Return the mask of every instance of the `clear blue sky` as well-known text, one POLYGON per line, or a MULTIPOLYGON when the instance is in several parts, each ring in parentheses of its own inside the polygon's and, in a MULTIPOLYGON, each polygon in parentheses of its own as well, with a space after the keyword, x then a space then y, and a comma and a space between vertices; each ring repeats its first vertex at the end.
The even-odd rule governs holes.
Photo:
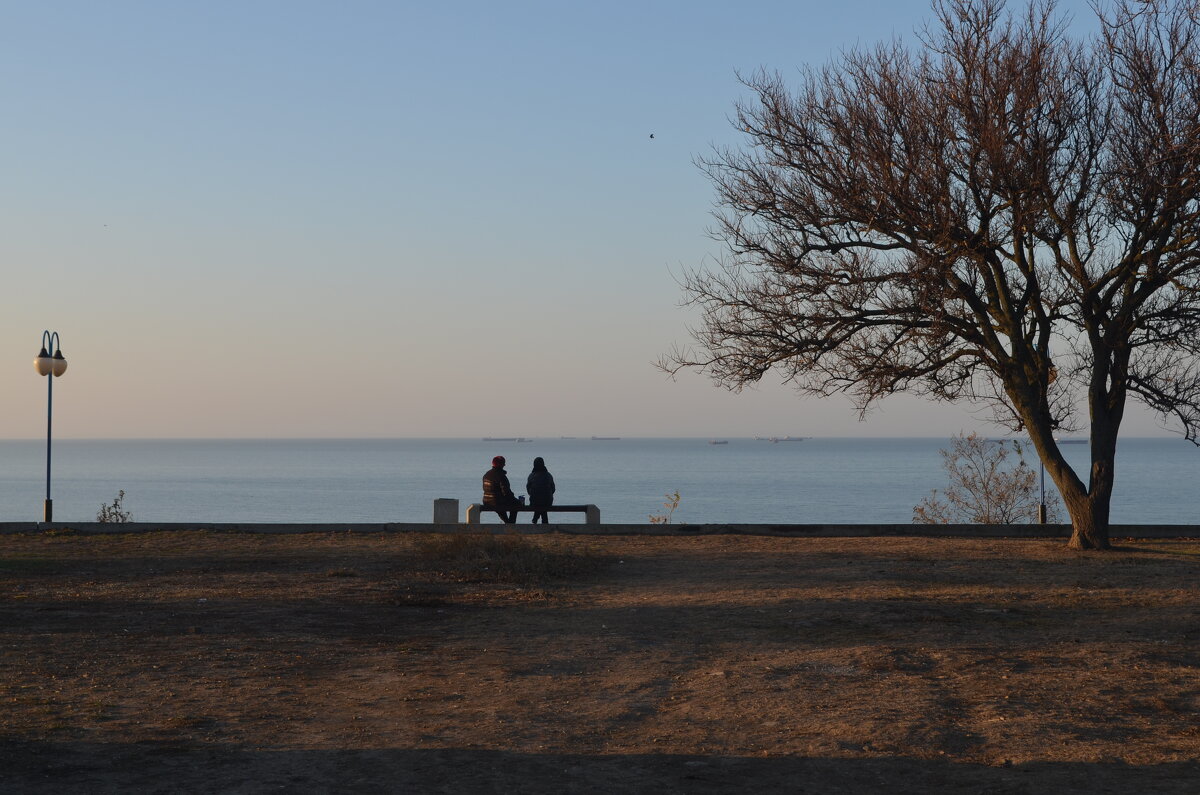
MULTIPOLYGON (((0 49, 6 122, 0 132, 6 167, 0 212, 8 301, 0 319, 0 352, 6 364, 0 438, 44 434, 46 383, 30 367, 43 329, 59 330, 71 369, 55 388, 55 434, 67 437, 614 435, 945 435, 975 425, 968 411, 900 398, 860 424, 846 401, 802 399, 774 383, 734 396, 693 375, 673 383, 650 365, 675 342, 686 342, 689 314, 672 275, 720 249, 707 235, 714 193, 692 161, 715 145, 738 141, 727 120, 742 91, 734 72, 824 62, 839 48, 910 34, 929 15, 926 0, 810 2, 395 2, 25 0, 1 3, 0 49)), ((1152 433, 1152 421, 1129 429, 1152 433)))

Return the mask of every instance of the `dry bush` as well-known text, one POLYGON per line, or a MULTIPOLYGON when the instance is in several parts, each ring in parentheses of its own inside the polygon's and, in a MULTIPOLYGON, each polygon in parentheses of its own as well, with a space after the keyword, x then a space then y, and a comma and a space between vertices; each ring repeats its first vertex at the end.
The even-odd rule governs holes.
POLYGON ((653 514, 649 515, 649 522, 653 524, 671 524, 674 512, 678 507, 681 499, 679 491, 677 490, 672 493, 665 495, 666 500, 663 504, 664 512, 660 514, 653 514))
POLYGON ((604 558, 588 548, 562 552, 549 550, 519 535, 495 535, 488 533, 463 533, 459 534, 431 534, 419 537, 416 543, 417 558, 433 568, 441 575, 462 581, 529 584, 563 579, 596 570, 603 564, 604 558))
POLYGON ((111 505, 102 504, 96 517, 97 523, 127 523, 133 521, 133 517, 131 512, 124 509, 123 502, 125 495, 124 489, 119 490, 111 505))
MULTIPOLYGON (((949 479, 949 486, 940 492, 936 489, 913 509, 913 522, 928 524, 967 523, 974 524, 1012 524, 1036 522, 1040 500, 1038 473, 1025 462, 1023 445, 1017 440, 989 440, 974 433, 960 434, 952 436, 950 448, 939 451, 949 479), (1010 461, 1010 443, 1013 455, 1010 461)), ((1058 522, 1058 499, 1052 493, 1047 495, 1047 522, 1058 522)))

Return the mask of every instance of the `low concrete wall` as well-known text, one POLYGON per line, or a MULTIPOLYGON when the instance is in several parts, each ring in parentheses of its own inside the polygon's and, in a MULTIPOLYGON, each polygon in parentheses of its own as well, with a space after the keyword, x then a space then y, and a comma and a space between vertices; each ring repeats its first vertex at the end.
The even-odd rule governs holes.
POLYGON ((117 523, 79 522, 23 522, 0 522, 0 534, 10 533, 57 532, 71 531, 81 533, 104 534, 135 533, 180 531, 204 531, 227 533, 293 534, 304 533, 455 532, 460 525, 447 525, 427 523, 159 523, 139 522, 117 523))
MULTIPOLYGON (((202 531, 236 533, 475 533, 479 532, 532 534, 559 533, 577 535, 657 535, 661 536, 740 535, 793 537, 885 537, 890 536, 1012 538, 1067 538, 1070 534, 1070 525, 932 525, 910 524, 624 524, 591 525, 566 523, 543 525, 396 523, 159 523, 134 522, 121 524, 89 522, 0 522, 0 534, 74 531, 82 533, 140 533, 170 531, 202 531)), ((1111 538, 1200 538, 1200 525, 1115 525, 1110 528, 1111 538)))

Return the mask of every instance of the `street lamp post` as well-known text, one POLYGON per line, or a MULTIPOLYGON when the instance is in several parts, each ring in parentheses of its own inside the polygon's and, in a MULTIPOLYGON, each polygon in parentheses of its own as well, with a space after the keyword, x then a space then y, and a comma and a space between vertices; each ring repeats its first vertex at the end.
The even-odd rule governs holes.
POLYGON ((35 368, 40 375, 48 377, 47 426, 46 483, 46 496, 44 506, 44 522, 52 522, 51 475, 52 404, 53 382, 55 377, 63 376, 67 368, 67 363, 63 356, 57 332, 43 331, 42 347, 34 363, 35 368))
POLYGON ((1047 521, 1047 512, 1045 494, 1045 479, 1044 462, 1039 460, 1040 466, 1040 502, 1038 514, 1038 523, 1044 525, 1047 521))

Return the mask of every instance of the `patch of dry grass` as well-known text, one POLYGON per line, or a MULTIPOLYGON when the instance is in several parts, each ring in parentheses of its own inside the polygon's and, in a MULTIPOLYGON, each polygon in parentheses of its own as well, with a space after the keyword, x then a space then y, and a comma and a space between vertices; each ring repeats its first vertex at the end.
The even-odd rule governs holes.
POLYGON ((0 756, 8 789, 24 793, 180 791, 261 791, 562 792, 1181 792, 1200 792, 1200 654, 1197 650, 1200 546, 1195 540, 1127 541, 1114 553, 1073 553, 1060 542, 1009 539, 689 537, 451 534, 255 534, 171 532, 80 537, 0 536, 0 704, 0 756))
POLYGON ((442 576, 462 582, 491 582, 528 585, 566 579, 600 569, 608 560, 588 547, 563 551, 549 549, 530 538, 513 534, 495 535, 488 533, 461 533, 457 534, 430 534, 417 537, 414 548, 417 559, 442 576))

